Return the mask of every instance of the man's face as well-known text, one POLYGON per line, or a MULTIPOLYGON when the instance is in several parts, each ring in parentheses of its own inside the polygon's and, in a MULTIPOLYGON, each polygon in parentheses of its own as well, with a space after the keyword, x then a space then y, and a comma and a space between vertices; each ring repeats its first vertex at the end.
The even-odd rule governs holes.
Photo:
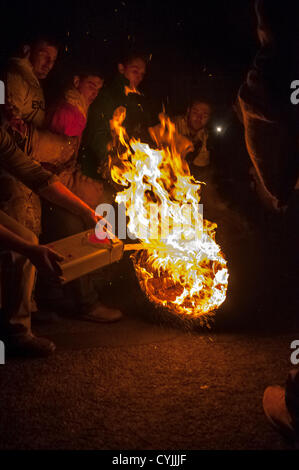
POLYGON ((137 89, 139 85, 142 81, 145 75, 146 71, 146 65, 144 61, 140 58, 136 58, 126 65, 119 64, 119 71, 124 74, 124 76, 128 79, 130 83, 130 87, 133 88, 137 89))
POLYGON ((190 109, 188 113, 188 124, 192 131, 196 132, 206 127, 210 120, 211 114, 211 109, 209 105, 205 103, 194 103, 190 109))
POLYGON ((55 63, 57 57, 58 51, 56 47, 50 45, 44 41, 39 41, 36 45, 32 46, 29 57, 31 63, 35 74, 38 79, 45 79, 53 67, 55 63))
MULTIPOLYGON (((83 78, 79 79, 77 88, 83 97, 84 96, 85 100, 88 105, 88 106, 94 101, 103 85, 104 81, 104 80, 99 77, 91 75, 83 78)), ((75 85, 76 87, 76 82, 75 85)))

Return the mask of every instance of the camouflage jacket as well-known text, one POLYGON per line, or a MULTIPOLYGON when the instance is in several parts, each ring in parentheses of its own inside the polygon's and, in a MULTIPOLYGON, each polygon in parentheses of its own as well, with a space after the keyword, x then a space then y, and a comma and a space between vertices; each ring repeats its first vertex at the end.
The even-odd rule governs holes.
MULTIPOLYGON (((13 58, 10 62, 6 74, 6 104, 4 110, 4 126, 10 132, 20 148, 33 160, 59 163, 69 160, 77 145, 77 140, 63 136, 57 135, 42 129, 45 116, 45 103, 43 91, 28 59, 13 58)), ((41 209, 39 197, 30 189, 6 171, 1 168, 0 208, 39 236, 41 229, 41 209)))

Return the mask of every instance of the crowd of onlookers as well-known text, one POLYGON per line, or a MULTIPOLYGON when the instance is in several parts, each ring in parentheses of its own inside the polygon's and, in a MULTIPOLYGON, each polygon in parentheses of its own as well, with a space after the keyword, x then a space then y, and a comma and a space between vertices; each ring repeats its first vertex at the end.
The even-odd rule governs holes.
MULTIPOLYGON (((74 71, 69 83, 65 83, 63 94, 47 105, 44 97, 43 82, 55 64, 59 50, 59 44, 51 38, 40 35, 20 48, 19 54, 9 60, 3 75, 6 91, 6 102, 2 109, 1 143, 2 161, 0 172, 0 210, 2 226, 36 245, 38 239, 44 244, 84 231, 91 225, 93 211, 101 202, 112 203, 115 189, 111 183, 108 161, 108 150, 111 139, 110 121, 118 107, 126 108, 126 116, 123 124, 129 137, 149 141, 159 126, 158 116, 153 116, 148 99, 140 92, 139 87, 146 73, 147 61, 141 54, 132 53, 120 60, 114 80, 104 86, 104 77, 99 70, 88 68, 74 71)), ((2 300, 1 333, 12 350, 47 354, 54 349, 53 343, 32 335, 30 322, 31 312, 34 307, 43 312, 56 312, 75 315, 79 318, 96 322, 111 322, 120 319, 122 314, 119 310, 106 307, 100 300, 91 275, 87 275, 73 281, 66 286, 61 286, 55 277, 62 275, 55 254, 43 247, 42 256, 47 256, 47 269, 53 268, 52 276, 39 275, 35 287, 35 307, 31 303, 35 274, 34 264, 41 271, 38 260, 30 263, 22 253, 16 257, 10 250, 1 274, 5 286, 2 300)), ((177 134, 184 144, 181 150, 183 157, 187 159, 194 177, 206 181, 211 177, 211 150, 209 130, 212 108, 206 99, 196 97, 187 107, 185 115, 173 117, 177 134)), ((35 246, 35 253, 42 249, 35 246)), ((153 138, 150 145, 156 145, 153 138)))
MULTIPOLYGON (((116 109, 123 106, 126 110, 126 118, 123 124, 129 136, 155 145, 154 137, 159 125, 158 117, 152 114, 149 98, 141 93, 140 86, 147 71, 147 59, 140 54, 132 53, 119 60, 118 67, 113 81, 105 83, 103 73, 95 67, 75 70, 62 95, 48 105, 45 101, 42 83, 55 64, 60 45, 50 37, 40 36, 21 47, 18 55, 8 62, 3 78, 6 91, 6 101, 2 108, 0 135, 0 242, 3 247, 1 270, 2 288, 0 329, 10 351, 38 355, 51 353, 56 347, 50 340, 35 337, 31 331, 32 296, 36 267, 40 273, 36 288, 37 309, 70 313, 82 319, 97 322, 114 322, 123 316, 119 310, 106 307, 100 300, 91 275, 84 276, 63 287, 59 283, 62 273, 59 264, 60 256, 37 242, 48 243, 85 230, 97 222, 93 210, 102 202, 113 202, 113 188, 107 168, 109 143, 111 139, 110 122, 116 109), (69 308, 68 300, 74 301, 77 309, 69 308)), ((248 185, 251 180, 257 196, 266 209, 287 223, 295 217, 298 209, 298 112, 289 101, 289 84, 299 73, 297 58, 299 39, 296 23, 287 6, 283 9, 266 0, 258 0, 256 4, 260 50, 234 105, 234 117, 245 137, 248 154, 248 185), (279 20, 282 11, 286 21, 279 20)), ((238 149, 231 148, 233 155, 223 163, 220 150, 210 129, 213 106, 205 96, 195 96, 186 106, 185 114, 172 117, 183 156, 188 162, 191 172, 197 180, 208 183, 201 196, 208 216, 217 220, 223 210, 228 210, 228 206, 221 204, 221 173, 237 200, 240 186, 239 177, 226 167, 238 163, 238 149)), ((296 426, 297 374, 291 374, 288 383, 288 409, 285 408, 285 394, 281 389, 267 392, 264 403, 267 414, 292 431, 296 426), (281 406, 277 415, 277 399, 281 406)))

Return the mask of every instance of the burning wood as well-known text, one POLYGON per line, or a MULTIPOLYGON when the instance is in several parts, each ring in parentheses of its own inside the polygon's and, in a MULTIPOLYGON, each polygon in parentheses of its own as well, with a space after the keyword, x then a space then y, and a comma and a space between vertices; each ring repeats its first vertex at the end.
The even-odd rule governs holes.
MULTIPOLYGON (((116 199, 117 203, 124 203, 129 221, 128 228, 141 242, 132 249, 139 249, 132 257, 137 277, 141 287, 149 299, 157 305, 162 306, 177 314, 200 319, 203 324, 225 300, 228 280, 228 272, 225 260, 220 248, 215 241, 215 233, 216 225, 202 218, 199 208, 201 183, 192 178, 187 162, 181 157, 176 145, 174 124, 167 118, 163 117, 162 128, 167 128, 167 143, 160 144, 160 150, 152 149, 147 145, 133 139, 129 141, 126 131, 122 126, 125 116, 125 108, 118 109, 110 123, 114 138, 112 155, 109 162, 112 178, 117 184, 126 187, 123 191, 118 193, 116 199)), ((127 244, 126 250, 131 249, 127 244)))

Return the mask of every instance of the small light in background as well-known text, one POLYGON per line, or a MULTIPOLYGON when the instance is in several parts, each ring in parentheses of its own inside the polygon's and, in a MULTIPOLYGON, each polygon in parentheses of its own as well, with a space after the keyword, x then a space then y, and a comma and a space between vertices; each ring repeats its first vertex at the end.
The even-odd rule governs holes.
POLYGON ((222 126, 216 126, 216 129, 215 129, 218 134, 220 134, 224 131, 223 130, 222 126))

